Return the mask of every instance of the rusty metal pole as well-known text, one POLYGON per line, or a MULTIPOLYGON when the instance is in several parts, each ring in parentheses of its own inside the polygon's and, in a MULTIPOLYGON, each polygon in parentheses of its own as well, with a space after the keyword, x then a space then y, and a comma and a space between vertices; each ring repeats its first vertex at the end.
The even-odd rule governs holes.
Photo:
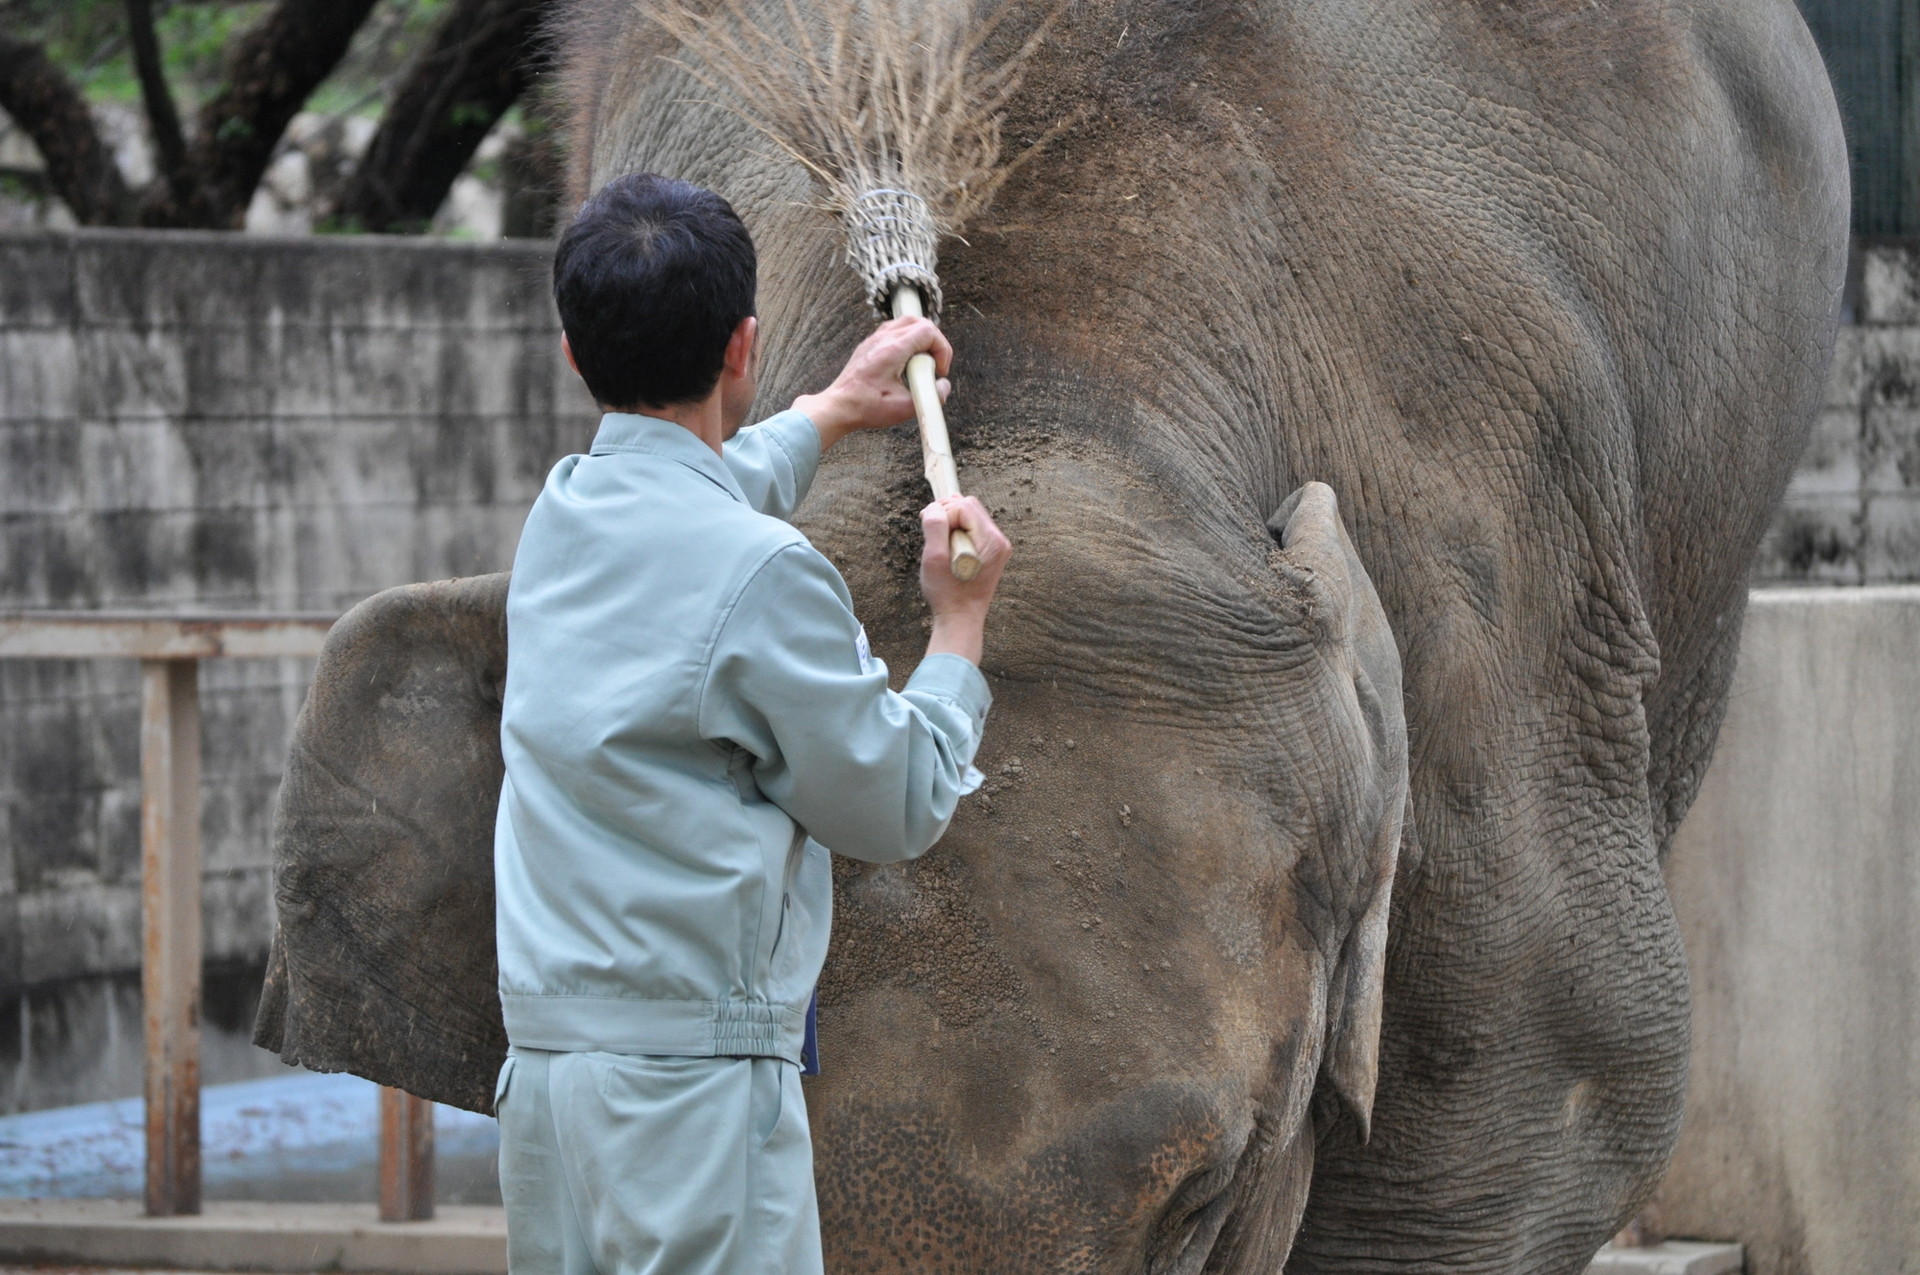
POLYGON ((435 1192, 433 1103, 400 1090, 383 1086, 380 1091, 379 1214, 381 1221, 395 1222, 428 1220, 433 1217, 435 1192))
POLYGON ((202 939, 201 935, 200 724, 196 659, 142 660, 141 797, 144 1034, 146 1119, 146 1212, 153 1217, 201 1212, 199 1033, 202 939))

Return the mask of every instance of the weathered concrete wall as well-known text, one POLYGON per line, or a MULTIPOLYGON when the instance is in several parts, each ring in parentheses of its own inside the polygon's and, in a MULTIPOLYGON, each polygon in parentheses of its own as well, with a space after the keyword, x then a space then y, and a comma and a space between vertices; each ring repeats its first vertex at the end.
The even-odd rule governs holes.
MULTIPOLYGON (((522 518, 552 461, 590 438, 592 407, 558 356, 544 245, 481 246, 380 239, 269 240, 218 235, 107 232, 0 236, 0 608, 340 609, 389 584, 498 570, 508 566, 522 518)), ((138 905, 137 674, 131 664, 0 661, 0 1111, 122 1095, 138 1089, 138 905)), ((266 826, 289 732, 308 674, 302 661, 214 661, 203 666, 207 952, 217 974, 214 998, 249 997, 271 928, 266 826)), ((220 1037, 209 1042, 207 1080, 241 1078, 267 1058, 220 1037)), ((218 1017, 242 1029, 251 1002, 218 1017)))
POLYGON ((1852 320, 1839 331, 1825 404, 1756 569, 1756 582, 1859 584, 1920 581, 1920 241, 1870 243, 1855 249, 1850 289, 1852 320))
POLYGON ((1920 1271, 1920 587, 1760 591, 1751 604, 1733 697, 1715 761, 1672 851, 1667 873, 1694 974, 1694 1060, 1684 1133, 1659 1201, 1663 1223, 1676 1235, 1743 1241, 1750 1275, 1854 1275, 1920 1271))

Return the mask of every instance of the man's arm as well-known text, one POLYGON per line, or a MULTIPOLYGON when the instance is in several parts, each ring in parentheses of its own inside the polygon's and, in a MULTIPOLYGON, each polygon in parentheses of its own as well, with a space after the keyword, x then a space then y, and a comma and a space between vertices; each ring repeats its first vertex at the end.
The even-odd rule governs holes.
POLYGON ((701 734, 735 743, 759 759, 753 771, 760 790, 832 851, 869 861, 886 862, 918 856, 940 838, 964 792, 992 696, 977 666, 984 616, 1011 547, 975 500, 955 498, 924 510, 923 586, 935 611, 935 638, 901 694, 889 691, 884 664, 861 658, 861 630, 838 572, 809 545, 793 544, 773 555, 744 590, 722 627, 700 700, 701 734), (981 550, 982 572, 972 583, 954 582, 946 563, 948 521, 967 527, 981 550))
POLYGON ((809 490, 823 451, 823 439, 813 422, 804 414, 790 409, 742 430, 723 445, 722 460, 753 507, 761 513, 788 520, 809 490))
POLYGON ((836 571, 811 547, 796 543, 777 552, 745 589, 723 626, 700 702, 701 735, 735 744, 758 758, 752 772, 760 790, 830 850, 869 862, 890 862, 919 856, 942 835, 961 797, 991 699, 985 680, 972 664, 949 653, 924 660, 901 694, 888 689, 885 665, 860 657, 860 630, 836 571))
MULTIPOLYGON (((913 418, 911 399, 902 380, 907 359, 921 351, 934 354, 938 372, 947 372, 952 352, 943 335, 925 319, 902 319, 883 324, 858 345, 828 389, 796 399, 793 407, 739 433, 723 445, 722 458, 756 511, 788 520, 809 488, 822 454, 850 432, 889 427, 913 418)), ((950 385, 942 378, 938 383, 943 401, 950 385)))

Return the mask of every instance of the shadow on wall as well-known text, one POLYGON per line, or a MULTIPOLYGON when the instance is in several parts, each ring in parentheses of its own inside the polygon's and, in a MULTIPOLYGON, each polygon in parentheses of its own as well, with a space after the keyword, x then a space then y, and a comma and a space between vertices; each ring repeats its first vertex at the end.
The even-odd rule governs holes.
MULTIPOLYGON (((136 972, 74 978, 18 992, 0 1004, 0 1110, 7 1114, 113 1099, 138 1098, 143 1087, 141 976, 136 972)), ((284 1076, 296 1071, 251 1044, 252 1025, 264 973, 264 962, 218 963, 206 966, 202 1008, 202 1074, 212 1083, 284 1076)))

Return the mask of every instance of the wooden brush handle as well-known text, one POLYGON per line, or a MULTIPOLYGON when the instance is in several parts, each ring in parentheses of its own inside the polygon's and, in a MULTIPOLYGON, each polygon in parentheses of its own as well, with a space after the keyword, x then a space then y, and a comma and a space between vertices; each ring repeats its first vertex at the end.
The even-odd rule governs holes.
MULTIPOLYGON (((939 392, 933 356, 922 353, 909 358, 906 369, 906 379, 915 410, 922 449, 925 475, 936 499, 961 494, 939 392)), ((950 566, 953 575, 962 582, 973 580, 980 570, 980 559, 969 533, 955 528, 949 536, 950 566)), ((925 317, 919 290, 910 286, 895 288, 890 302, 894 317, 925 317)))

